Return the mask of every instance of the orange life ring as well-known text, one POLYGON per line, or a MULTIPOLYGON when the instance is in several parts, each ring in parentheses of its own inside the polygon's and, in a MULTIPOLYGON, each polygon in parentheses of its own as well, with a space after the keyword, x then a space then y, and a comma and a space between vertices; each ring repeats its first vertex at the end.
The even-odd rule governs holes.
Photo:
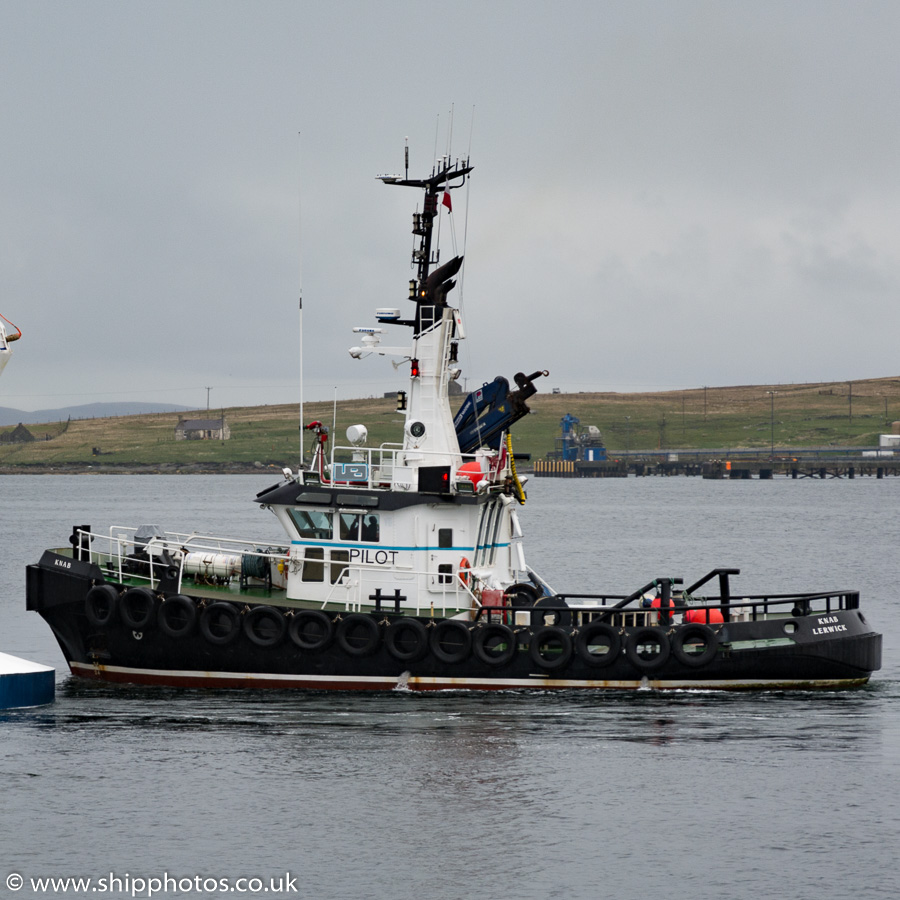
POLYGON ((468 587, 470 575, 470 564, 467 558, 464 557, 460 560, 458 577, 464 586, 468 587))

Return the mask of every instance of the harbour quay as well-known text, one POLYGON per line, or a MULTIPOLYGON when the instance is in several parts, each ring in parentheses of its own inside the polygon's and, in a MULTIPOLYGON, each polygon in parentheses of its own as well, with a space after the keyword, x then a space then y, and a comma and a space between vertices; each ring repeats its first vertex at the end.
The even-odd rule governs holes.
POLYGON ((892 452, 876 448, 822 447, 775 448, 775 452, 737 449, 689 450, 641 450, 612 454, 604 461, 578 460, 535 460, 532 473, 535 477, 590 478, 665 476, 693 476, 713 480, 771 479, 776 477, 828 479, 871 477, 877 479, 900 475, 900 458, 892 452))

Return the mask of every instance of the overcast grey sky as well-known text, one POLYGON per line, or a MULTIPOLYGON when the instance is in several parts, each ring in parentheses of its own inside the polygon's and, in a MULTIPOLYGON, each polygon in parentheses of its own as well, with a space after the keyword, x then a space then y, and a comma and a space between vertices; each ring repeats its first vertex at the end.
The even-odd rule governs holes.
MULTIPOLYGON (((445 149, 450 108, 455 109, 452 153, 472 153, 463 302, 469 338, 460 355, 469 388, 498 374, 551 369, 546 389, 622 391, 711 385, 852 379, 900 373, 900 256, 897 225, 900 147, 900 4, 893 2, 674 2, 209 2, 0 2, 0 310, 25 332, 0 382, 0 405, 31 409, 106 400, 144 400, 205 406, 208 385, 213 406, 297 400, 297 303, 302 255, 307 399, 378 394, 404 385, 385 358, 351 361, 352 325, 370 325, 376 306, 407 306, 411 218, 418 192, 382 186, 373 176, 402 170, 404 137, 410 138, 411 176, 430 171, 435 147, 445 149)), ((456 201, 457 235, 462 241, 465 209, 456 201)))

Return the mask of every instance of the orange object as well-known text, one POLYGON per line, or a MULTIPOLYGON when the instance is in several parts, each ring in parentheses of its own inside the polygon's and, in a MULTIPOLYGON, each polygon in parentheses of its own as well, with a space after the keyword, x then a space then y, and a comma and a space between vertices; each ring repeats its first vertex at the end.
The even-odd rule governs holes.
POLYGON ((459 569, 459 574, 458 576, 460 580, 464 585, 468 586, 470 575, 470 564, 467 558, 463 557, 460 562, 459 569))
POLYGON ((721 611, 717 609, 701 608, 694 608, 686 611, 684 617, 684 623, 714 624, 723 623, 724 619, 721 611))
MULTIPOLYGON (((669 610, 667 615, 660 618, 665 618, 667 623, 671 623, 673 617, 672 608, 674 607, 674 603, 670 598, 667 602, 667 606, 669 610)), ((661 599, 658 597, 652 600, 650 607, 659 610, 661 603, 661 599)))
POLYGON ((458 470, 458 476, 467 478, 471 481, 473 485, 477 486, 478 482, 482 480, 484 476, 480 463, 476 461, 472 461, 461 465, 458 470))

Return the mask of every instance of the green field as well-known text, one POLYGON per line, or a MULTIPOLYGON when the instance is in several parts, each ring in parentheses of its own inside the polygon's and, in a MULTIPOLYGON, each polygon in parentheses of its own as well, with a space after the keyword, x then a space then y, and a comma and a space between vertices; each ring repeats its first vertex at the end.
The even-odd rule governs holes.
MULTIPOLYGON (((774 436, 775 447, 824 446, 873 446, 900 416, 900 377, 851 382, 726 387, 652 393, 538 394, 529 401, 532 412, 513 427, 514 450, 540 458, 553 449, 561 418, 568 413, 600 429, 610 452, 644 449, 768 448, 774 436)), ((232 433, 228 441, 175 441, 176 414, 153 414, 28 426, 36 441, 12 444, 0 439, 0 466, 7 471, 60 467, 155 466, 174 469, 236 465, 296 466, 299 454, 298 410, 294 405, 231 408, 224 411, 232 433)), ((369 399, 338 402, 336 435, 343 445, 346 427, 360 422, 369 428, 369 446, 401 441, 403 420, 391 399, 369 399)), ((303 418, 332 424, 333 403, 306 404, 303 418)), ((0 438, 12 432, 13 427, 0 428, 0 438)))

